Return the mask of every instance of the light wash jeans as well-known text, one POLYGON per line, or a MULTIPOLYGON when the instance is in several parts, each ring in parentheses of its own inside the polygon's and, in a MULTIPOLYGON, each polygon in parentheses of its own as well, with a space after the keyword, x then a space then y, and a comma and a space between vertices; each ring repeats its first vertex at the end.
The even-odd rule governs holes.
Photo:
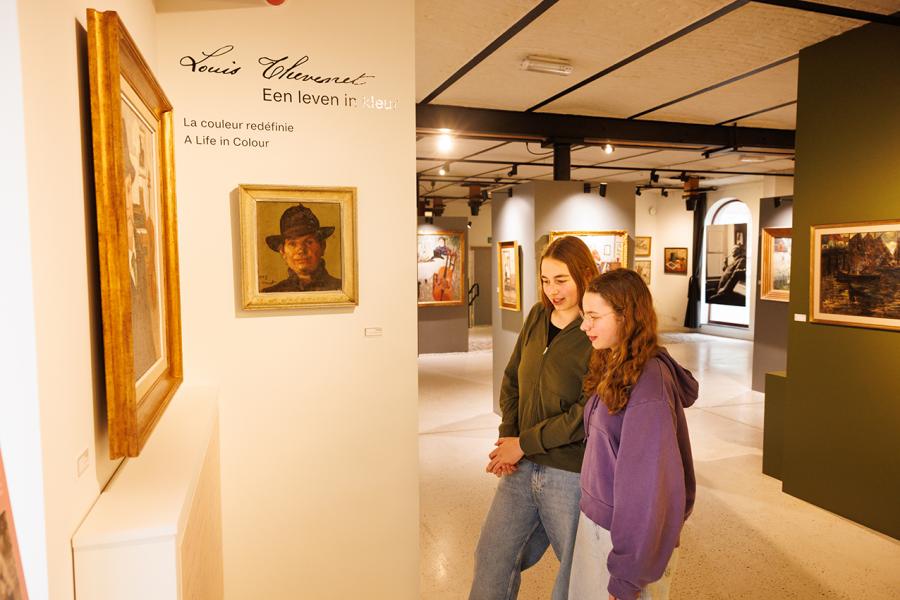
MULTIPOLYGON (((607 558, 612 549, 612 541, 609 531, 591 521, 587 516, 581 513, 579 518, 569 590, 569 600, 608 600, 609 573, 607 569, 607 558)), ((672 578, 676 567, 679 548, 675 548, 662 577, 642 588, 637 600, 668 600, 672 578)))
POLYGON ((560 564, 551 600, 567 600, 572 557, 578 520, 580 495, 580 474, 537 464, 524 459, 518 463, 518 470, 511 475, 502 477, 483 527, 475 555, 475 572, 469 600, 513 600, 517 597, 522 571, 535 564, 543 555, 548 545, 552 546, 560 564))

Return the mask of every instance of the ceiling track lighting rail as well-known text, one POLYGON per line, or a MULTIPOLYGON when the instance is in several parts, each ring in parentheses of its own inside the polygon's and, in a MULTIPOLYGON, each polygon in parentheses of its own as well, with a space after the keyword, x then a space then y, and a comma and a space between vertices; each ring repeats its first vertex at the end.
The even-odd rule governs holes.
POLYGON ((441 105, 417 104, 416 109, 416 129, 439 131, 443 128, 451 129, 456 136, 475 133, 533 140, 562 139, 594 140, 604 144, 611 141, 656 144, 667 143, 708 147, 732 146, 793 151, 795 144, 795 131, 788 130, 686 123, 572 115, 551 113, 535 113, 441 105))

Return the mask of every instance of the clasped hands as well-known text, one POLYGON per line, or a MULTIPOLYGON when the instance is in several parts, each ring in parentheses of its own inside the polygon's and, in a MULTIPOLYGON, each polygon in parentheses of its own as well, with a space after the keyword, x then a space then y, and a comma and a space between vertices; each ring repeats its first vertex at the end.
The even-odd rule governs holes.
POLYGON ((518 437, 501 437, 495 443, 496 448, 489 454, 490 461, 486 468, 486 472, 491 473, 498 477, 514 473, 517 469, 517 464, 524 456, 518 437))

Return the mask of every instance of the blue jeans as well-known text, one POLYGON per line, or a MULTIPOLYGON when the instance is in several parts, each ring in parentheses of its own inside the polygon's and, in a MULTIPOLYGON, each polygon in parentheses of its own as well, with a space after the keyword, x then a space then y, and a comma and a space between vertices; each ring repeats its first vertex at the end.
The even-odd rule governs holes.
POLYGON ((513 600, 517 597, 522 571, 536 563, 550 544, 560 562, 560 568, 555 581, 552 600, 566 600, 579 513, 580 489, 580 474, 537 464, 524 459, 519 464, 516 472, 501 479, 481 533, 475 556, 475 572, 469 600, 513 600))

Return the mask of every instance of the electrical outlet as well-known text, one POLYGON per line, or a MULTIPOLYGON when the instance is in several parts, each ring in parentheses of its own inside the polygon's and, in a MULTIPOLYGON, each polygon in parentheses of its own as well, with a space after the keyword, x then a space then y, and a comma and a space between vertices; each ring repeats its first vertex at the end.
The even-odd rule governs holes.
POLYGON ((87 470, 90 464, 89 451, 88 449, 85 449, 82 454, 78 457, 77 464, 77 472, 79 477, 87 470))
POLYGON ((364 331, 366 337, 377 337, 383 335, 383 329, 380 327, 371 327, 369 328, 365 328, 365 333, 364 331))

